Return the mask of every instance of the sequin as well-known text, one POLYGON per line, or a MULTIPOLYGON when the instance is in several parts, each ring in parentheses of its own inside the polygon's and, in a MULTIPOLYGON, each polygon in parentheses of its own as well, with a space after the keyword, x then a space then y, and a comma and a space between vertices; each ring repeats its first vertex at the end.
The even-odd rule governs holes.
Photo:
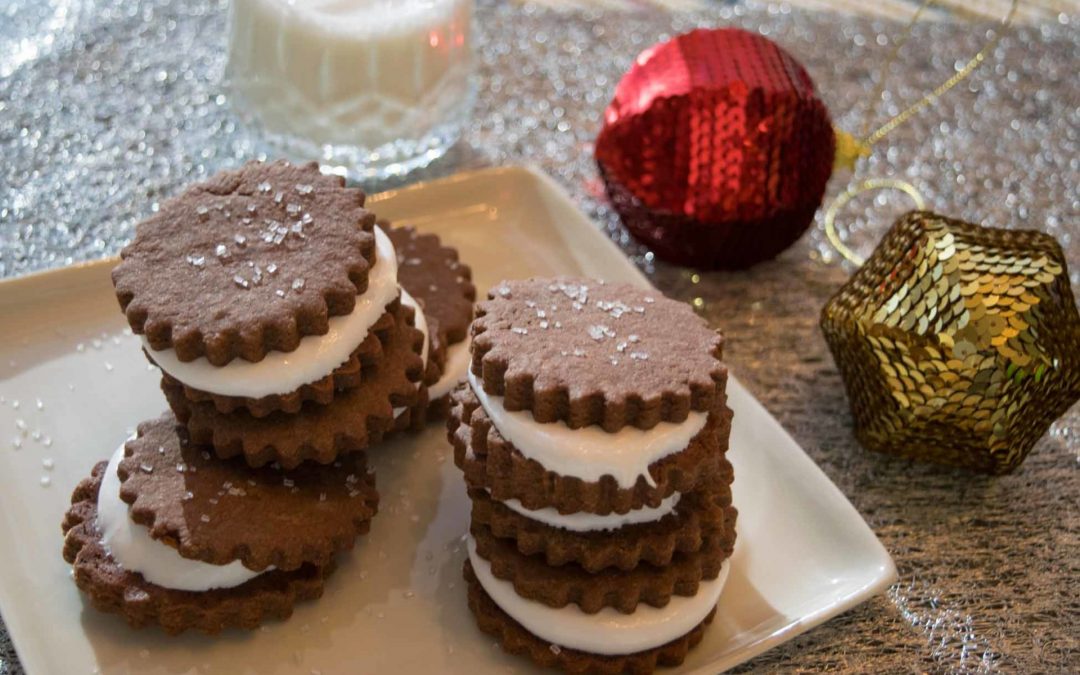
POLYGON ((868 449, 995 473, 1006 473, 1016 468, 1054 420, 1080 397, 1080 321, 1059 245, 1046 234, 986 228, 924 212, 914 212, 898 220, 868 261, 828 303, 822 313, 821 326, 845 381, 859 439, 868 449))

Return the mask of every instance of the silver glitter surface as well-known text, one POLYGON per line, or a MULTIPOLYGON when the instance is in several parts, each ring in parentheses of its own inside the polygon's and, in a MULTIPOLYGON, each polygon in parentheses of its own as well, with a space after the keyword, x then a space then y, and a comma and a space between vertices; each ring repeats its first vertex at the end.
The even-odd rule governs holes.
MULTIPOLYGON (((759 4, 719 5, 706 11, 673 15, 656 10, 558 12, 528 5, 481 1, 477 19, 478 108, 463 141, 448 156, 408 180, 440 176, 464 168, 524 162, 537 164, 566 187, 578 203, 669 295, 692 302, 728 336, 728 358, 734 370, 862 512, 896 559, 902 579, 889 593, 748 664, 746 670, 971 671, 1080 672, 1080 570, 1076 553, 1080 544, 1080 408, 1061 418, 1015 475, 993 479, 872 455, 854 442, 841 381, 817 327, 817 311, 848 275, 820 230, 821 223, 779 259, 742 273, 694 274, 662 264, 629 238, 605 203, 590 154, 604 108, 620 76, 640 49, 698 25, 739 25, 778 40, 805 64, 841 127, 858 133, 867 117, 882 121, 947 77, 979 50, 992 24, 930 23, 918 25, 887 78, 887 95, 873 111, 867 99, 901 25, 868 19, 759 4)), ((223 63, 225 2, 102 0, 8 0, 0 12, 0 276, 10 276, 116 253, 131 234, 134 224, 185 184, 259 154, 260 146, 233 116, 219 78, 223 63)), ((1054 234, 1066 251, 1074 286, 1080 282, 1080 95, 1076 84, 1077 19, 1063 16, 1054 24, 1017 27, 1003 38, 981 70, 881 143, 853 175, 834 175, 827 199, 862 178, 891 176, 909 180, 926 196, 929 207, 947 215, 998 227, 1035 228, 1054 234)), ((907 203, 902 195, 882 193, 857 197, 837 217, 844 238, 864 256, 907 203)), ((0 673, 21 673, 10 642, 0 629, 0 673)))

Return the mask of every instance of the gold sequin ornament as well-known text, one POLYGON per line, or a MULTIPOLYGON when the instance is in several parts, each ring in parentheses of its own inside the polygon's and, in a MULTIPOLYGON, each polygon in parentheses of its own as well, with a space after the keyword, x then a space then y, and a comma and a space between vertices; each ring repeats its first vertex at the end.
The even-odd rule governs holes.
POLYGON ((988 228, 916 210, 898 219, 868 260, 823 308, 821 326, 844 380, 860 443, 871 450, 998 474, 1015 470, 1053 421, 1080 398, 1080 321, 1062 250, 1051 236, 1033 231, 1013 231, 988 228))

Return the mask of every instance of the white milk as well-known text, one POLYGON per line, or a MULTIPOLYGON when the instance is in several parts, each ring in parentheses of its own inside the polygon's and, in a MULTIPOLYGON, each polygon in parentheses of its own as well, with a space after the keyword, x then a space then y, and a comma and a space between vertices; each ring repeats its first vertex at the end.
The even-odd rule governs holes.
MULTIPOLYGON (((271 140, 282 143, 294 154, 379 166, 399 165, 389 173, 400 173, 404 164, 422 165, 442 153, 456 138, 469 110, 469 37, 473 0, 232 0, 228 73, 238 110, 261 125, 271 140)), ((360 166, 358 174, 379 175, 360 166)))

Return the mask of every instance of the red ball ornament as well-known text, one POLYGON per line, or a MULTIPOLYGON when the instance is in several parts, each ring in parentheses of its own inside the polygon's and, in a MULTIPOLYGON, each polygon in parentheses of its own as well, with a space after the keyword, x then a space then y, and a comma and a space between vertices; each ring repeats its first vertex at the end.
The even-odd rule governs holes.
POLYGON ((820 203, 833 167, 835 140, 830 117, 805 69, 788 53, 765 37, 737 29, 698 29, 643 51, 619 83, 596 142, 595 156, 610 199, 628 230, 664 260, 693 267, 739 269, 773 258, 793 243, 808 228, 820 203))

